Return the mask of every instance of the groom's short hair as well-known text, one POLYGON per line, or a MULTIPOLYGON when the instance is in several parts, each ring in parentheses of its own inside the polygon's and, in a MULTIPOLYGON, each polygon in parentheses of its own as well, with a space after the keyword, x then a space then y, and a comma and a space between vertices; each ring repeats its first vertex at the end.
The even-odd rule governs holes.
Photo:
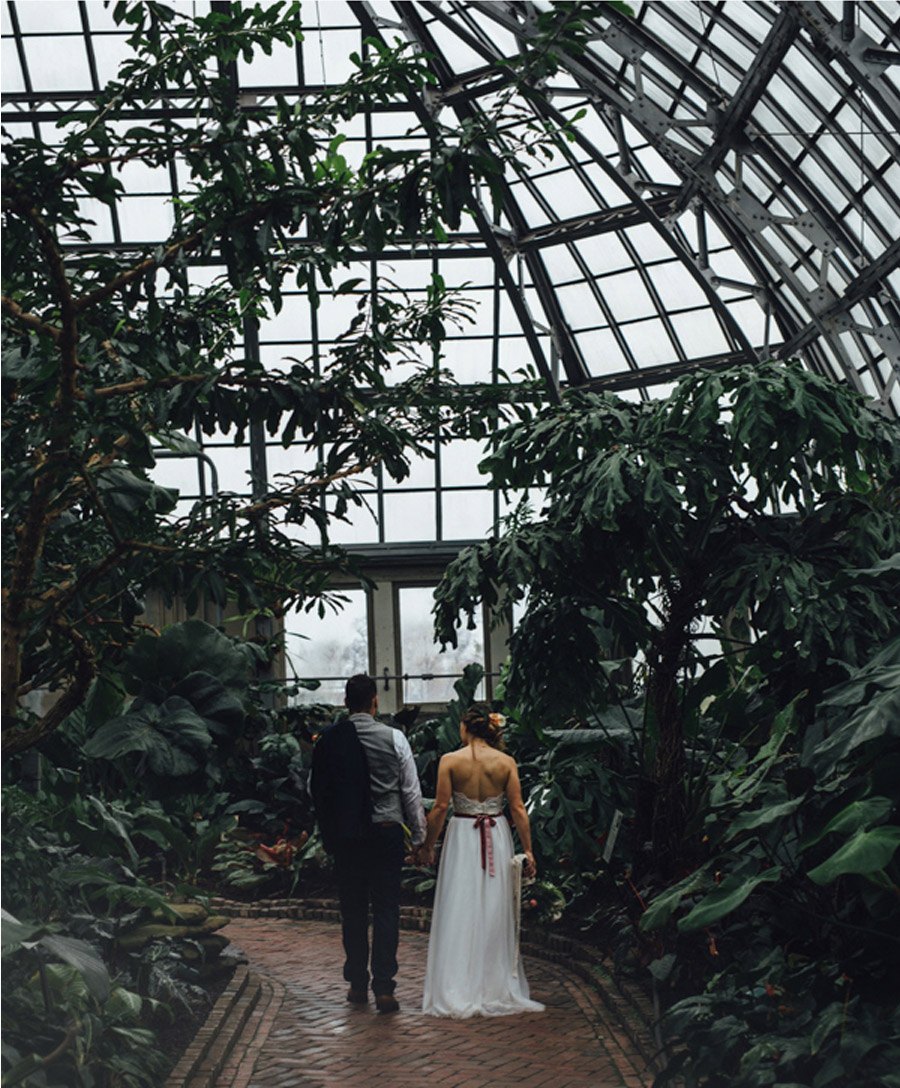
POLYGON ((366 674, 358 674, 353 676, 347 681, 345 689, 345 701, 347 708, 351 713, 369 710, 377 693, 377 688, 375 680, 366 674))

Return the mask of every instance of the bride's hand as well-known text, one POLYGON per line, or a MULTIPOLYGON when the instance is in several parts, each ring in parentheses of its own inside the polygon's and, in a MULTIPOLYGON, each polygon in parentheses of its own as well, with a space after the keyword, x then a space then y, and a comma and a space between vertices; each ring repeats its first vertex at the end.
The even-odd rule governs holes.
POLYGON ((523 867, 524 876, 527 878, 532 879, 536 876, 537 870, 533 853, 530 851, 525 851, 525 861, 523 867))
POLYGON ((435 851, 433 847, 428 848, 423 845, 416 848, 416 860, 417 864, 423 867, 432 867, 435 863, 435 851))

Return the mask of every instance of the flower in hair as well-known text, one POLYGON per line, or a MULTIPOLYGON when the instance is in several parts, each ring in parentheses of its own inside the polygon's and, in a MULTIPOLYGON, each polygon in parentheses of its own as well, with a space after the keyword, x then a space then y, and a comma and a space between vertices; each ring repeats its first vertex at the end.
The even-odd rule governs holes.
POLYGON ((493 712, 488 714, 488 720, 491 726, 498 729, 502 728, 505 724, 505 717, 499 713, 493 712))

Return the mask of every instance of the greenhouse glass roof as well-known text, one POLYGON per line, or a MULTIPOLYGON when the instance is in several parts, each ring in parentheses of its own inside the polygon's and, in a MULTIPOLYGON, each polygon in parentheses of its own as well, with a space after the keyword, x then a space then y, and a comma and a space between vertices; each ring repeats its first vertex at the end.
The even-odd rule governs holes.
MULTIPOLYGON (((575 138, 508 167, 501 212, 473 217, 445 241, 359 256, 364 274, 414 292, 436 271, 480 302, 474 323, 449 337, 443 360, 461 382, 489 382, 529 364, 556 385, 589 384, 635 398, 662 394, 686 370, 798 355, 815 371, 849 383, 896 414, 900 405, 900 10, 899 2, 680 2, 633 3, 633 18, 604 3, 577 5, 590 14, 591 32, 584 50, 562 55, 560 68, 527 96, 514 95, 508 128, 574 119, 575 138)), ((302 3, 303 43, 237 66, 241 104, 263 109, 278 94, 307 94, 351 76, 350 55, 371 38, 406 39, 430 56, 436 83, 425 99, 388 105, 347 129, 344 153, 359 158, 374 145, 411 146, 428 139, 423 123, 431 116, 460 123, 509 99, 509 71, 497 62, 515 56, 533 37, 539 12, 551 5, 526 2, 319 2, 302 3)), ((124 35, 103 3, 68 0, 11 0, 3 5, 4 126, 8 132, 59 141, 58 120, 101 88, 128 53, 124 35)), ((480 536, 497 500, 479 491, 474 443, 459 446, 415 467, 404 489, 378 487, 378 541, 441 539, 452 522, 455 536, 480 536)), ((115 212, 97 203, 91 246, 126 251, 167 238, 173 224, 172 200, 187 181, 178 168, 152 169, 133 162, 121 173, 130 197, 115 212)), ((344 328, 356 300, 324 297, 315 314, 301 292, 260 329, 260 355, 273 363, 299 349, 324 353, 344 328)), ((180 90, 174 87, 144 111, 148 118, 178 117, 180 90)), ((221 472, 245 456, 224 440, 216 458, 221 472)), ((199 14, 223 5, 197 2, 172 5, 199 14)), ((347 544, 371 539, 370 528, 348 529, 347 544)), ((270 448, 269 472, 291 452, 270 448)), ((216 268, 196 267, 198 279, 215 275, 216 268)))

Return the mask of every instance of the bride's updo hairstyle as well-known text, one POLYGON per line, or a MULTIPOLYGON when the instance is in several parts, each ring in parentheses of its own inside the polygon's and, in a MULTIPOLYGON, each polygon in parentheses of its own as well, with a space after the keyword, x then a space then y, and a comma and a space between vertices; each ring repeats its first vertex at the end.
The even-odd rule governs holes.
POLYGON ((503 750, 502 730, 503 720, 501 715, 491 712, 485 707, 473 706, 463 716, 461 721, 468 731, 470 735, 484 740, 492 747, 503 750))

